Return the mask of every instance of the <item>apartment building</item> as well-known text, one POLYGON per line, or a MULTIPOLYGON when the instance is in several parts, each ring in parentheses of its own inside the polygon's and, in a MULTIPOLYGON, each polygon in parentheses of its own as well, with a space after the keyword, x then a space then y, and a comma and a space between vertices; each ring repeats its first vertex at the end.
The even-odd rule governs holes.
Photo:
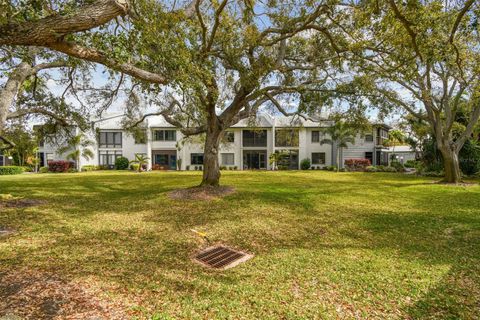
MULTIPOLYGON (((272 170, 269 160, 271 153, 280 152, 287 155, 282 164, 289 169, 299 169, 301 159, 310 158, 313 167, 336 165, 337 146, 328 144, 321 144, 322 139, 329 138, 322 135, 321 128, 331 126, 333 122, 324 120, 318 121, 295 119, 288 117, 273 117, 262 113, 252 124, 247 120, 243 120, 228 129, 221 144, 219 152, 219 162, 221 166, 235 168, 239 170, 272 170)), ((203 164, 203 142, 201 136, 185 138, 181 131, 168 123, 160 115, 146 119, 143 125, 144 133, 135 136, 121 129, 122 115, 110 115, 94 122, 92 130, 84 133, 88 139, 96 142, 91 148, 95 155, 92 159, 80 158, 80 167, 87 165, 100 165, 113 168, 116 158, 121 156, 133 160, 136 154, 144 154, 149 158, 148 169, 183 170, 191 170, 200 169, 203 164)), ((352 158, 369 158, 373 164, 386 164, 388 159, 383 143, 388 136, 389 127, 382 124, 374 124, 371 132, 356 137, 354 144, 340 150, 340 166, 343 166, 344 160, 352 158)), ((57 151, 62 142, 60 137, 55 143, 44 143, 39 150, 42 164, 46 164, 51 160, 64 160, 65 156, 57 151)))

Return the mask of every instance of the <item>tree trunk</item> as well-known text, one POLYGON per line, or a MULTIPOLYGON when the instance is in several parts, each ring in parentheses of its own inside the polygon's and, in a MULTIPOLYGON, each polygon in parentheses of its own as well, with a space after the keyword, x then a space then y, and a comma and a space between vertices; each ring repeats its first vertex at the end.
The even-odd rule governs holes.
POLYGON ((442 154, 444 166, 445 176, 444 181, 450 183, 459 183, 461 180, 461 172, 459 162, 459 156, 457 151, 453 150, 447 146, 445 147, 441 147, 439 148, 442 154))
POLYGON ((338 146, 336 151, 337 155, 336 153, 337 159, 337 165, 336 172, 339 172, 340 166, 340 149, 338 146))
POLYGON ((218 157, 218 153, 220 141, 222 135, 222 131, 220 127, 216 125, 209 125, 206 133, 206 137, 204 151, 203 176, 201 186, 219 186, 220 174, 219 164, 218 157))

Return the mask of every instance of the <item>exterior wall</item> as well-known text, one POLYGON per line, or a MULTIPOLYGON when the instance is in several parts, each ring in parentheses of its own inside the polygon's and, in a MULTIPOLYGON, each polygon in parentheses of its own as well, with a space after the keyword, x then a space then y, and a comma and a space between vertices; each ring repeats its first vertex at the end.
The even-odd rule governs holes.
MULTIPOLYGON (((337 156, 334 154, 333 148, 331 144, 324 144, 322 145, 318 142, 312 142, 312 131, 316 131, 319 129, 313 128, 306 128, 301 130, 300 141, 300 147, 301 153, 300 160, 307 158, 312 159, 312 153, 322 152, 325 153, 325 165, 319 165, 320 167, 333 165, 332 161, 332 157, 337 156), (302 132, 304 133, 302 136, 302 132)), ((320 140, 329 138, 328 136, 324 136, 320 135, 320 140)))
MULTIPOLYGON (((372 138, 374 138, 372 142, 365 141, 365 137, 363 135, 363 138, 360 134, 355 137, 355 144, 353 144, 349 143, 347 148, 343 148, 343 161, 354 158, 365 158, 365 154, 366 152, 370 152, 374 153, 375 151, 375 136, 372 138)), ((343 167, 343 163, 342 161, 342 165, 343 167)))

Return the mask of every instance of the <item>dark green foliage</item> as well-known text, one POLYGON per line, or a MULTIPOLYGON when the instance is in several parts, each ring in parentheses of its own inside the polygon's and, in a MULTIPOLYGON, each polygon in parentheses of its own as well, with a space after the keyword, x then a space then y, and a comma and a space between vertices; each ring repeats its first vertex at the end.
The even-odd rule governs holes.
POLYGON ((304 158, 306 159, 301 160, 300 166, 302 170, 306 170, 310 169, 311 166, 311 162, 309 158, 304 158))
POLYGON ((405 170, 405 168, 403 164, 397 161, 392 161, 390 165, 391 167, 395 168, 397 172, 404 172, 405 170))
POLYGON ((126 157, 118 157, 115 161, 115 169, 118 170, 127 170, 129 167, 130 162, 129 161, 126 157))
POLYGON ((20 174, 24 172, 24 170, 22 167, 18 166, 1 166, 0 169, 0 175, 13 175, 20 174))
POLYGON ((476 141, 471 139, 467 140, 459 154, 460 160, 460 167, 463 173, 470 176, 475 174, 480 171, 480 144, 476 141))

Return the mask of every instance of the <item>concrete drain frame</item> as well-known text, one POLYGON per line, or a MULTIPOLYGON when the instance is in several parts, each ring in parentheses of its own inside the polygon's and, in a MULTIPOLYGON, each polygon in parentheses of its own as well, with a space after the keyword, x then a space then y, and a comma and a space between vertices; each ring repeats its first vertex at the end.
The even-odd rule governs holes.
POLYGON ((222 244, 210 246, 196 253, 193 257, 193 261, 204 266, 214 270, 224 270, 232 268, 252 258, 253 255, 245 252, 234 249, 222 244))

